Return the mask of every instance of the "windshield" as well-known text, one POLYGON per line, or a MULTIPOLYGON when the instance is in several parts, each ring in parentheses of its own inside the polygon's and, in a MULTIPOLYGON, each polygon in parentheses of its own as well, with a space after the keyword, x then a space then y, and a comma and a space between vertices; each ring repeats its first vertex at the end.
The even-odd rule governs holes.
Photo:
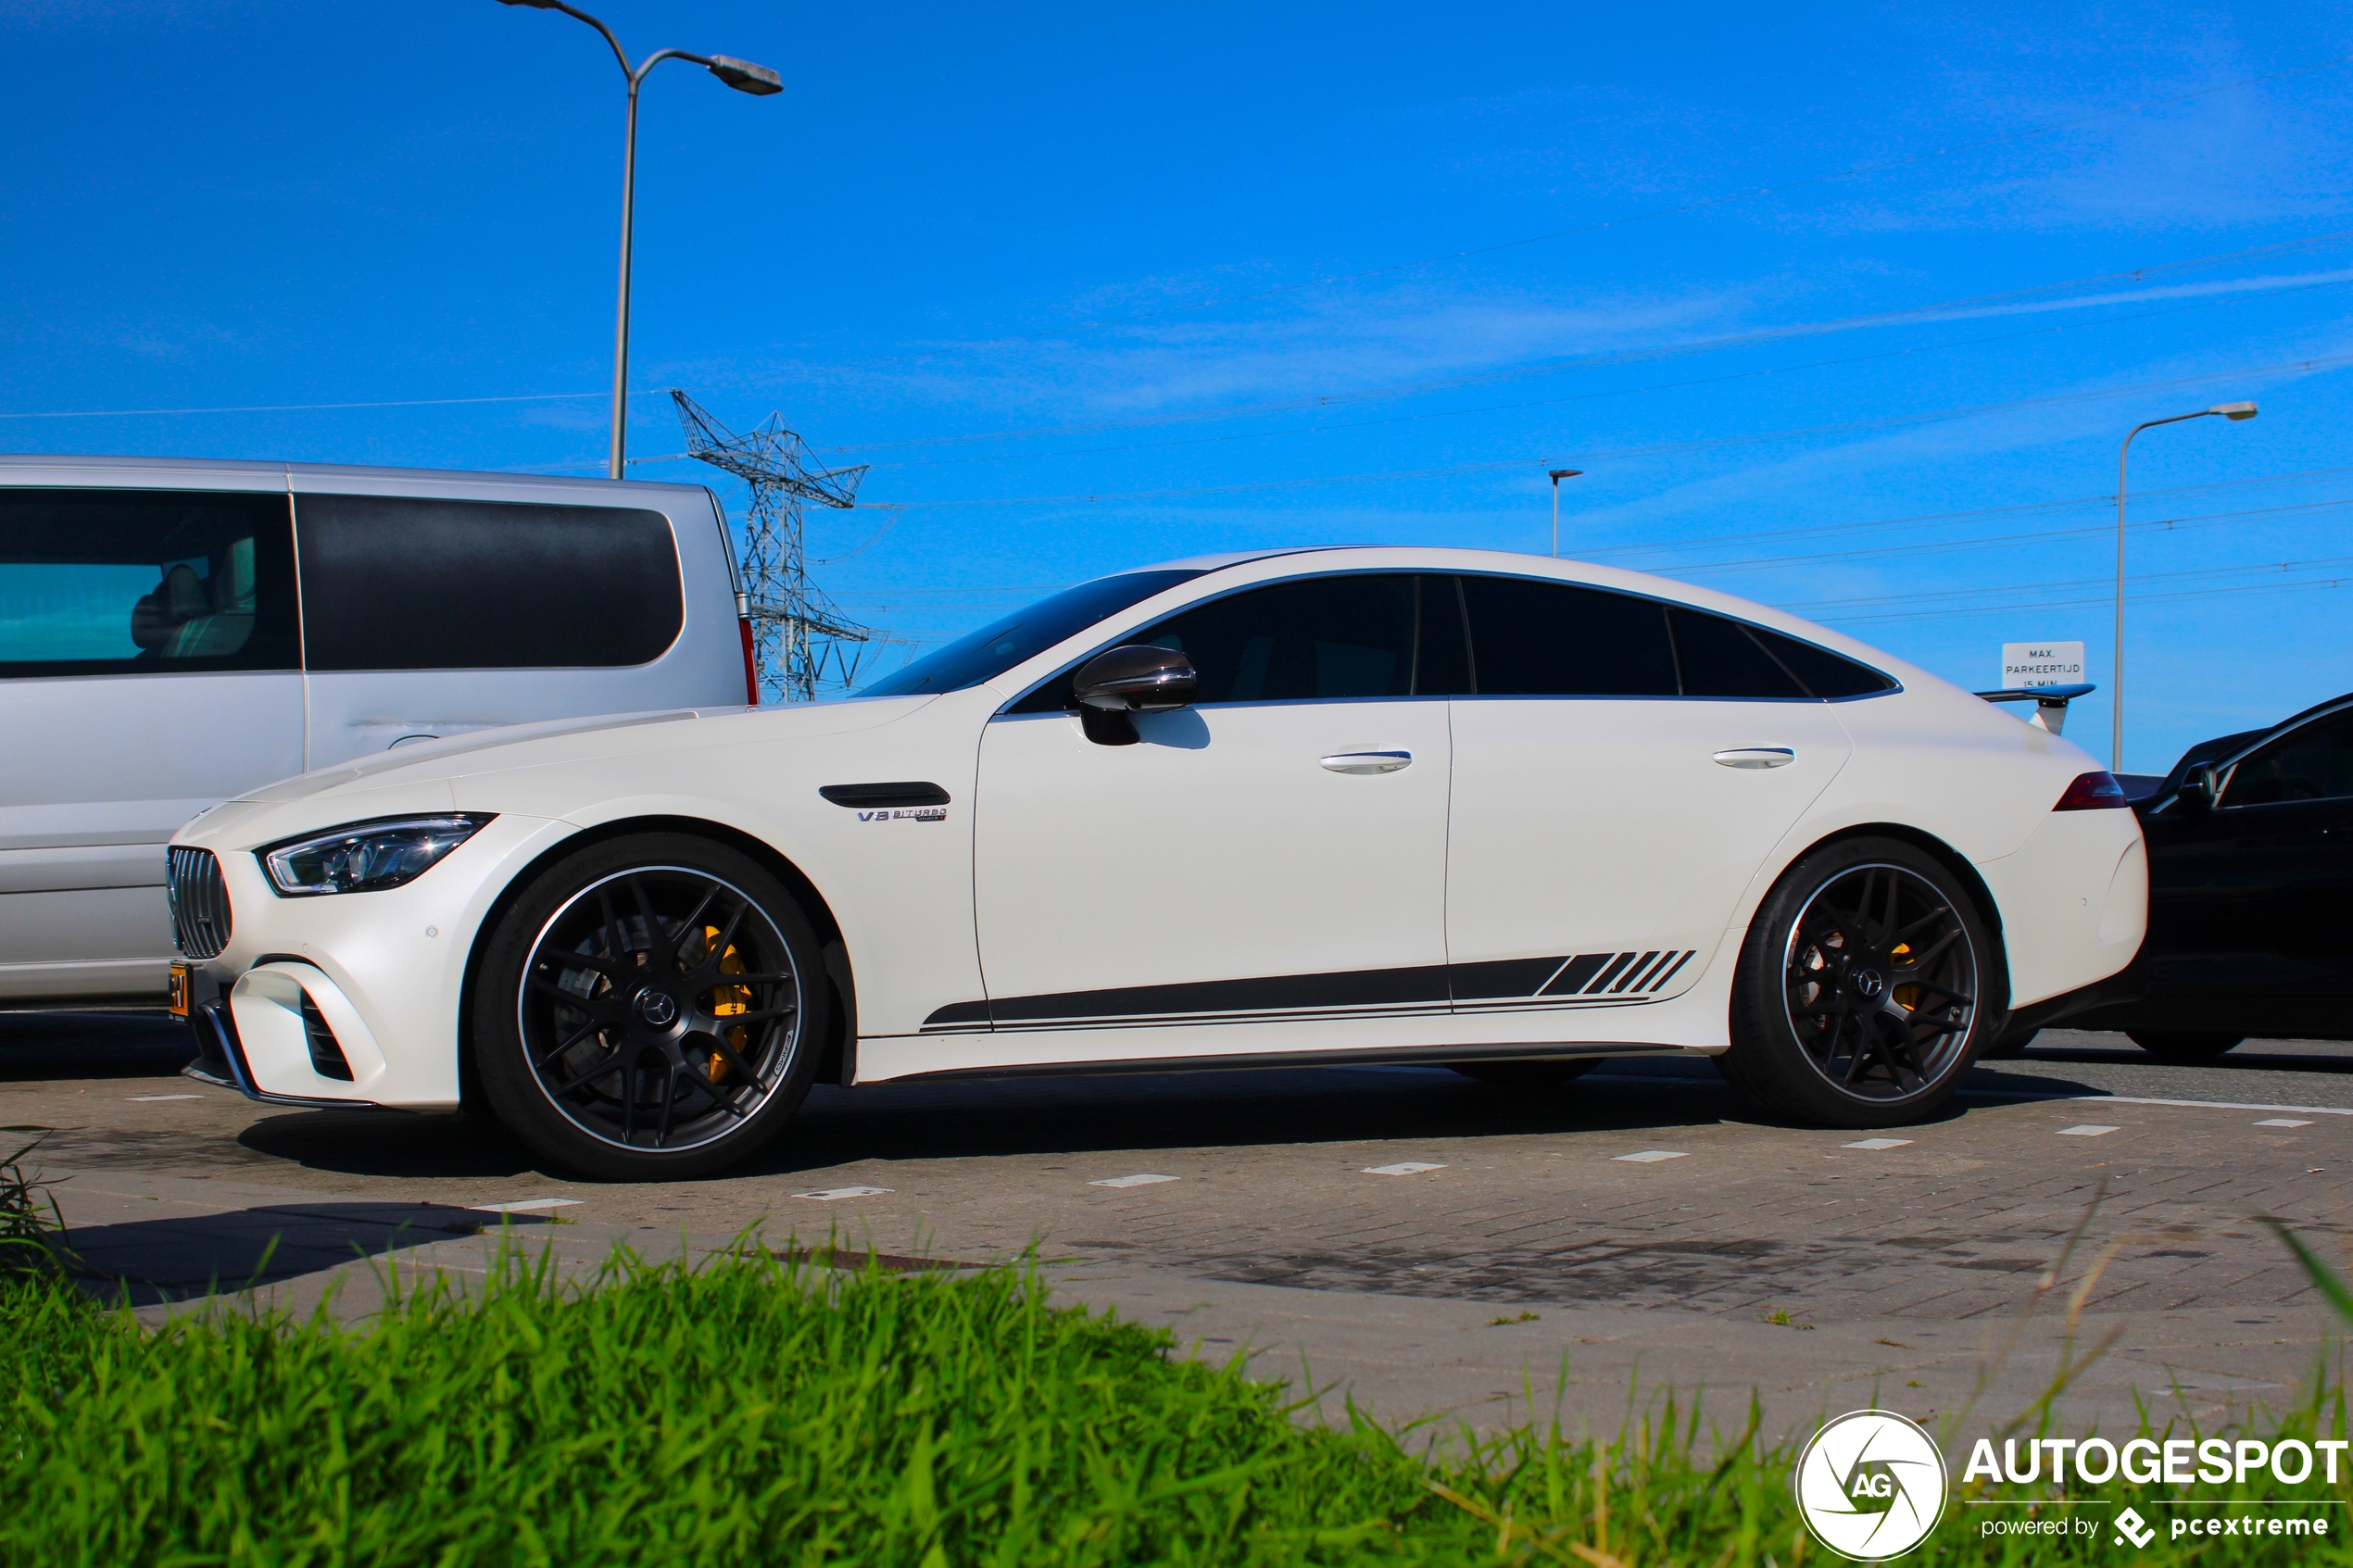
POLYGON ((862 697, 899 696, 962 690, 988 681, 1090 626, 1164 590, 1202 574, 1190 569, 1132 572, 1098 579, 1065 590, 955 640, 850 695, 862 697))

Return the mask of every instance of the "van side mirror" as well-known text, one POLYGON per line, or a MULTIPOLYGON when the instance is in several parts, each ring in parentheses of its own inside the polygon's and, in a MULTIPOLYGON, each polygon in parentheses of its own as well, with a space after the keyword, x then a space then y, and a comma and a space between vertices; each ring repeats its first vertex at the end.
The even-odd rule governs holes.
POLYGON ((1083 666, 1074 677, 1073 698, 1080 708, 1120 713, 1169 711, 1189 706, 1196 699, 1198 675, 1189 657, 1181 651, 1149 646, 1127 646, 1112 648, 1083 666))

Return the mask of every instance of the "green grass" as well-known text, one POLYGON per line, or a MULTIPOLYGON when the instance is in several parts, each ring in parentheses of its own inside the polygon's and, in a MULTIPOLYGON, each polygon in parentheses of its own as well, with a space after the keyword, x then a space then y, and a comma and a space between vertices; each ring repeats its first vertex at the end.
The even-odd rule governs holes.
MULTIPOLYGON (((837 1273, 746 1249, 690 1266, 617 1259, 593 1286, 560 1287, 548 1265, 513 1252, 466 1293, 431 1285, 393 1301, 362 1330, 222 1311, 180 1318, 157 1332, 38 1276, 0 1289, 0 1562, 20 1563, 611 1564, 791 1562, 946 1564, 1490 1562, 1770 1564, 1835 1562, 1803 1536, 1790 1490, 1792 1454, 1665 1407, 1598 1443, 1543 1427, 1443 1444, 1427 1460, 1365 1421, 1340 1429, 1302 1424, 1279 1389, 1172 1355, 1167 1334, 1046 1304, 1035 1275, 1011 1269, 967 1276, 837 1273)), ((1915 1562, 2176 1561, 2322 1563, 2353 1560, 2345 1537, 2110 1549, 2108 1537, 1985 1540, 1975 1532, 1982 1510, 1956 1505, 1915 1562)), ((2344 1428, 2343 1400, 2314 1396, 2281 1429, 2344 1428)), ((2164 1515, 2130 1487, 2101 1493, 2164 1515)))

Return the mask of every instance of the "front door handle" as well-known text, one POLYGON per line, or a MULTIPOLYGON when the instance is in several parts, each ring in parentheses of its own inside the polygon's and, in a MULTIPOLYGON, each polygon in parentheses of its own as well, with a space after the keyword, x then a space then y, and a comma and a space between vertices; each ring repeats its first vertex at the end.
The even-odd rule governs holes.
POLYGON ((1747 747, 1720 750, 1713 753, 1713 760, 1719 765, 1736 769, 1754 770, 1770 769, 1787 765, 1794 760, 1794 750, 1784 747, 1747 747))
POLYGON ((1407 767, 1413 759, 1410 751, 1399 749, 1343 752, 1320 758, 1320 766, 1328 771, 1347 774, 1378 774, 1393 772, 1407 767))

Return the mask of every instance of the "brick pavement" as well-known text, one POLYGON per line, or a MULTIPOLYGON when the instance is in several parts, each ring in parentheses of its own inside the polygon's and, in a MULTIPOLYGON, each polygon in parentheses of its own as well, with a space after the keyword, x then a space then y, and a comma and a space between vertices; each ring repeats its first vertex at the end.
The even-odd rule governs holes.
MULTIPOLYGON (((258 1278, 297 1302, 373 1259, 480 1268, 479 1205, 562 1196, 561 1226, 518 1215, 514 1233, 586 1266, 617 1238, 645 1248, 716 1246, 755 1224, 772 1240, 839 1236, 886 1251, 983 1262, 1038 1248, 1066 1294, 1175 1325, 1200 1354, 1255 1349, 1260 1369, 1350 1392, 1394 1418, 1454 1409, 1479 1420, 1511 1418, 1540 1386, 1595 1420, 1623 1408, 1629 1386, 1755 1390, 1780 1421, 1880 1397, 1926 1414, 2015 1409, 2047 1377, 2078 1286, 2086 1343, 2115 1332, 2117 1345, 2070 1397, 2080 1413, 2124 1413, 2135 1390, 2208 1418, 2249 1399, 2287 1400, 2322 1353, 2330 1324, 2307 1279, 2254 1215, 2278 1214, 2336 1257, 2353 1248, 2344 1173, 2353 1155, 2353 1115, 2295 1114, 2303 1127, 2259 1128, 2265 1110, 1994 1098, 2139 1082, 2079 1039, 2028 1062, 1980 1072, 1980 1095, 1888 1149, 1845 1148, 1865 1137, 1749 1122, 1703 1063, 1644 1063, 1541 1095, 1498 1091, 1439 1071, 1350 1069, 820 1090, 786 1142, 748 1173, 705 1183, 612 1188, 550 1178, 494 1130, 384 1113, 272 1110, 170 1077, 168 1044, 122 1046, 139 1026, 119 1023, 80 1056, 0 1037, 0 1123, 48 1130, 41 1154, 85 1252, 151 1301, 258 1278), (1996 1355, 2076 1227, 2085 1235, 2006 1361, 1996 1355), (829 1203, 795 1195, 858 1185, 888 1191, 829 1203), (1089 1184, 1138 1173, 1177 1179, 1117 1188, 1089 1184), (1404 1176, 1365 1173, 1403 1160, 1441 1167, 1404 1176)), ((2346 1051, 2315 1050, 2192 1081, 2215 1100, 2347 1109, 2346 1051)))

